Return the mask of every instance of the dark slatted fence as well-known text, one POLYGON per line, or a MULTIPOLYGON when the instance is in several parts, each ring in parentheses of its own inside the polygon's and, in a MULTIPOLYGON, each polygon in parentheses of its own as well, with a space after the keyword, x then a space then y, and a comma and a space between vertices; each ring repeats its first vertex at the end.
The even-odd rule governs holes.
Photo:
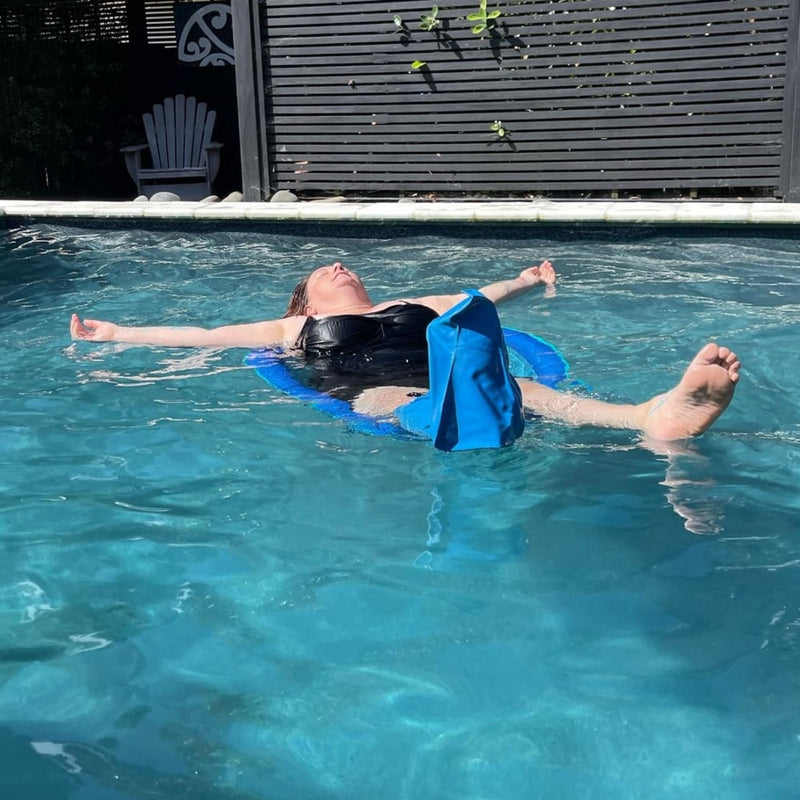
POLYGON ((624 4, 587 0, 488 2, 502 12, 490 29, 476 35, 466 15, 480 11, 480 0, 457 0, 439 6, 439 26, 427 32, 420 27, 420 15, 431 14, 431 3, 372 0, 352 1, 262 0, 262 28, 272 187, 308 193, 394 193, 399 192, 545 194, 682 193, 769 195, 779 192, 790 0, 669 0, 623 0, 624 4), (397 28, 393 16, 399 15, 406 28, 397 28))

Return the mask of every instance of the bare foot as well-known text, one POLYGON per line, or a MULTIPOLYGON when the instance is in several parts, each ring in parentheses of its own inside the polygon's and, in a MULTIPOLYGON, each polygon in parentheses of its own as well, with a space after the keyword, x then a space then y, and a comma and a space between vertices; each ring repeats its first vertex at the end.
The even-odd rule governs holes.
POLYGON ((639 407, 644 413, 642 429, 647 435, 660 440, 676 440, 698 435, 710 427, 728 406, 732 398, 739 375, 740 363, 735 353, 715 343, 709 343, 700 350, 689 365, 678 385, 668 393, 654 397, 639 407))

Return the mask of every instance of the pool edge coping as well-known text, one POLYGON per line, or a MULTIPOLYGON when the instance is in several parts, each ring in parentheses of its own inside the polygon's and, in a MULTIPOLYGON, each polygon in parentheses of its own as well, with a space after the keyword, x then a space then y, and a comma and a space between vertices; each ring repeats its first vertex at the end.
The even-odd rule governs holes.
POLYGON ((540 223, 544 224, 587 223, 668 225, 673 224, 720 225, 760 224, 791 225, 800 223, 800 203, 781 203, 773 201, 633 201, 597 200, 589 201, 543 200, 521 201, 350 201, 336 202, 320 200, 277 203, 261 202, 210 202, 52 201, 0 200, 0 219, 122 220, 193 221, 295 222, 444 223, 540 223))

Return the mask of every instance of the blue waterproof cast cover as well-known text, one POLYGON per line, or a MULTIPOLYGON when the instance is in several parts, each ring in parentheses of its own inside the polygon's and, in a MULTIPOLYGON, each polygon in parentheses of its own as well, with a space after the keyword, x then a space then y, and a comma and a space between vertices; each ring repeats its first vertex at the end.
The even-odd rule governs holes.
POLYGON ((430 438, 438 449, 450 451, 501 447, 511 443, 520 436, 525 426, 520 388, 510 373, 504 336, 494 304, 477 291, 468 290, 466 299, 430 323, 427 329, 430 383, 430 392, 396 411, 403 428, 430 438))

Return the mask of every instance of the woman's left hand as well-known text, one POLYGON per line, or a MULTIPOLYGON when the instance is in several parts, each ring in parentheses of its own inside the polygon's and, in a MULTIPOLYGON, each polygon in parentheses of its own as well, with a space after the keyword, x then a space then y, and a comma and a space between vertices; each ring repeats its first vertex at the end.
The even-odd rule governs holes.
POLYGON ((520 273, 520 278, 527 286, 534 286, 540 284, 545 284, 552 287, 556 282, 556 273, 554 268, 549 260, 545 260, 538 266, 531 267, 524 270, 520 273))

